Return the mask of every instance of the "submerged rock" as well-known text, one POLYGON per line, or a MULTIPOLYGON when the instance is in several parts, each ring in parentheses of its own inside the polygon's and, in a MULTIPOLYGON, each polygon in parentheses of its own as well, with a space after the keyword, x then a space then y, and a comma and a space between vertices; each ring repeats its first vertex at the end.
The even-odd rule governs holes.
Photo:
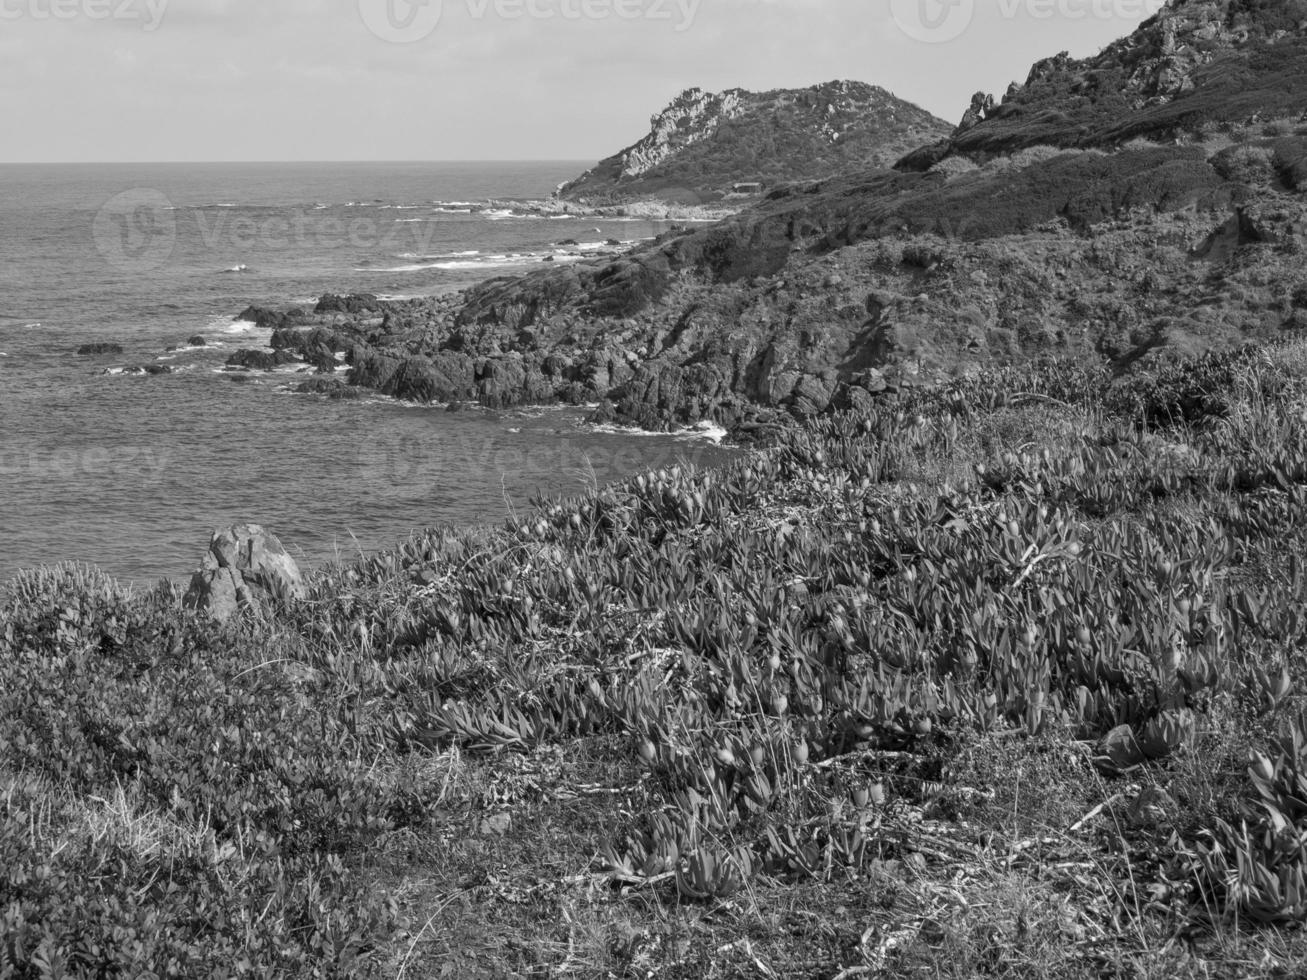
POLYGON ((78 356, 89 356, 120 355, 124 352, 124 348, 120 345, 116 343, 91 343, 80 346, 77 352, 78 356))
POLYGON ((202 611, 223 622, 242 612, 250 611, 259 614, 272 605, 304 598, 305 589, 299 568, 277 538, 258 525, 244 524, 214 533, 200 568, 193 575, 183 603, 188 607, 202 611))

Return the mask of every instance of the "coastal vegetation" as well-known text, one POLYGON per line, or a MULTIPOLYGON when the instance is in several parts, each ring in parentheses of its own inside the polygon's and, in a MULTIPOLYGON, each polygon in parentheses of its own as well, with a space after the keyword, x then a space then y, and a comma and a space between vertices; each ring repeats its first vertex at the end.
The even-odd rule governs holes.
POLYGON ((65 566, 21 573, 0 599, 0 976, 453 976, 706 977, 1299 975, 1307 965, 1298 925, 1307 917, 1305 635, 1307 512, 1307 346, 1294 342, 1159 363, 1123 374, 1083 362, 1049 361, 881 395, 789 425, 771 444, 715 471, 676 466, 535 508, 491 529, 424 529, 390 551, 315 570, 306 599, 222 627, 184 609, 174 585, 134 594, 91 569, 65 566))

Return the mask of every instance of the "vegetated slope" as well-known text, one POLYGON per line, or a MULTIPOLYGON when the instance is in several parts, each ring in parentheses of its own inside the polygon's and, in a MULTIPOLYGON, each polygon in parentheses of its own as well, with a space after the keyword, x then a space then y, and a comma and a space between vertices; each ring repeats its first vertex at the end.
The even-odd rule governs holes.
POLYGON ((1206 134, 1224 124, 1299 115, 1304 111, 1303 94, 1307 89, 1307 0, 1175 0, 1130 35, 1090 58, 1074 60, 1064 53, 1034 64, 1024 85, 1014 84, 997 105, 992 96, 978 92, 962 126, 947 140, 908 155, 899 166, 922 170, 949 156, 964 155, 977 160, 1038 145, 1065 147, 1117 146, 1134 137, 1162 140, 1206 134))
POLYGON ((262 620, 221 628, 184 610, 173 588, 131 597, 102 576, 68 568, 20 575, 0 600, 0 971, 20 976, 533 976, 901 976, 1304 975, 1305 933, 1264 929, 1307 920, 1301 771, 1307 766, 1307 667, 1293 653, 1307 643, 1307 351, 1302 344, 1200 359, 1113 385, 1108 372, 1065 363, 987 373, 795 425, 776 446, 712 473, 672 468, 541 508, 498 529, 421 532, 393 551, 313 575, 309 598, 262 620))
POLYGON ((740 183, 759 183, 769 187, 782 182, 828 177, 854 168, 889 166, 905 152, 949 133, 950 124, 874 85, 838 80, 804 89, 753 93, 738 89, 712 94, 696 88, 685 91, 651 120, 650 134, 558 190, 563 199, 592 204, 610 204, 649 199, 689 205, 717 201, 740 183))

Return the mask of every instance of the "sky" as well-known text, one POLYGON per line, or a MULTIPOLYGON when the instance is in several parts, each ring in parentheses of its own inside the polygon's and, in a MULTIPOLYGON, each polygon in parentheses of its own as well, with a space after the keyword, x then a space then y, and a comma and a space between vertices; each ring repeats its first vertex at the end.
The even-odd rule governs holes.
POLYGON ((1159 7, 1162 0, 0 0, 0 162, 374 160, 600 160, 645 135, 649 118, 684 88, 790 89, 839 78, 871 82, 957 123, 978 89, 1001 95, 1011 80, 1024 80, 1032 62, 1063 50, 1085 57, 1130 31, 1159 7))

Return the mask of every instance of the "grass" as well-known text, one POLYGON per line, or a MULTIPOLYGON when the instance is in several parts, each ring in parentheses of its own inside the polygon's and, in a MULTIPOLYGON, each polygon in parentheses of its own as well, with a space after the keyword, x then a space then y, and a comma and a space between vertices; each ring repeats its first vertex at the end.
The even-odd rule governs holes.
POLYGON ((1302 782, 1306 769, 1301 555, 1307 536, 1307 348, 1301 344, 1215 355, 1127 376, 1059 363, 996 371, 796 425, 773 446, 711 473, 678 467, 538 507, 498 528, 424 530, 389 552, 316 570, 309 599, 261 620, 220 627, 183 610, 174 589, 131 595, 91 570, 68 566, 20 575, 0 606, 0 973, 7 976, 780 977, 1294 976, 1306 971, 1302 782), (1109 759, 1105 739, 1124 725, 1140 753, 1109 759))

